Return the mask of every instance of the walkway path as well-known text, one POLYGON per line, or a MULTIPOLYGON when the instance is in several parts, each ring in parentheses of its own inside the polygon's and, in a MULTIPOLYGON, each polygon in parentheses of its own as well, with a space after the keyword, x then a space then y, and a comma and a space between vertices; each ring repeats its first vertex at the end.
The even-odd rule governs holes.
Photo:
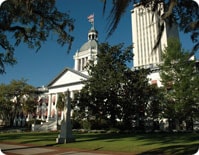
POLYGON ((66 148, 62 148, 55 145, 56 146, 36 146, 28 144, 20 144, 10 143, 0 142, 0 155, 133 155, 132 153, 114 152, 106 152, 91 150, 84 151, 82 150, 78 150, 66 148))
POLYGON ((0 148, 1 150, 0 155, 4 155, 2 154, 9 155, 47 155, 45 154, 52 155, 110 155, 112 154, 97 153, 93 152, 81 151, 70 151, 72 150, 57 147, 39 146, 32 146, 22 145, 14 144, 0 143, 0 148))

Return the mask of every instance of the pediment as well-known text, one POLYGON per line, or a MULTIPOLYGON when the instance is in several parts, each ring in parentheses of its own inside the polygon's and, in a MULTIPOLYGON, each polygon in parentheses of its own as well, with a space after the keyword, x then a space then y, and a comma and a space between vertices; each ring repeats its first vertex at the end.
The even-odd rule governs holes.
POLYGON ((84 80, 88 79, 88 76, 82 73, 69 68, 65 68, 57 77, 48 84, 48 87, 54 87, 64 85, 68 85, 78 83, 83 81, 84 80))

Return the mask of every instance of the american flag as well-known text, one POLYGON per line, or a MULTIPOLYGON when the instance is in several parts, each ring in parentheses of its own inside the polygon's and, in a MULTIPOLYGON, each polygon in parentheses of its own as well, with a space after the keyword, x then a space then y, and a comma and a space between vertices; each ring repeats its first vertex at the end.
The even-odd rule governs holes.
POLYGON ((94 23, 94 14, 92 14, 87 17, 89 22, 92 23, 94 23))

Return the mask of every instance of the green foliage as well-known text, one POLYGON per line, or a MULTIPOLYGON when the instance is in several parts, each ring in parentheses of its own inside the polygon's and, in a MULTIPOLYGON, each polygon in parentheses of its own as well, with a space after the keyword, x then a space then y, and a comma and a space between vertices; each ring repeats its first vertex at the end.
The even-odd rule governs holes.
POLYGON ((173 38, 169 40, 168 45, 163 55, 163 64, 160 66, 161 70, 161 74, 162 82, 165 87, 165 94, 166 102, 164 106, 165 108, 165 113, 166 117, 174 119, 175 118, 179 120, 179 121, 186 120, 190 120, 198 118, 198 114, 199 105, 198 107, 199 95, 199 77, 197 72, 196 71, 196 61, 194 60, 189 60, 189 53, 182 50, 179 41, 174 38, 173 38))
POLYGON ((110 118, 111 123, 113 126, 116 122, 116 119, 121 119, 120 97, 119 90, 121 89, 121 85, 123 77, 123 72, 128 69, 126 62, 132 60, 132 55, 131 48, 124 49, 122 44, 117 45, 112 47, 106 43, 100 45, 99 50, 100 52, 98 56, 98 61, 97 65, 92 64, 89 66, 90 74, 90 79, 86 82, 86 86, 82 90, 79 97, 79 102, 77 106, 82 108, 82 112, 86 110, 87 113, 84 115, 91 117, 88 119, 94 119, 98 120, 110 118))
POLYGON ((122 116, 123 122, 125 127, 131 129, 133 125, 134 126, 137 128, 144 130, 144 125, 143 123, 145 118, 146 118, 145 114, 146 112, 146 108, 150 99, 152 90, 148 82, 147 76, 150 72, 149 70, 143 69, 138 69, 140 70, 130 71, 129 69, 129 71, 125 73, 125 79, 123 83, 122 92, 121 96, 123 97, 122 102, 122 110, 123 118, 122 116), (134 124, 133 121, 136 121, 134 124))
POLYGON ((124 129, 132 129, 134 120, 136 122, 135 126, 144 129, 143 126, 144 119, 146 118, 145 114, 147 105, 154 94, 153 91, 154 87, 151 87, 148 82, 147 75, 151 72, 146 69, 142 69, 133 71, 127 66, 127 62, 132 60, 133 55, 130 47, 124 48, 122 44, 111 46, 107 43, 102 43, 99 48, 98 62, 96 65, 92 64, 87 68, 91 69, 89 73, 91 77, 86 81, 85 80, 85 85, 79 94, 75 97, 74 104, 79 108, 76 108, 79 117, 83 118, 87 120, 91 123, 94 119, 99 125, 103 120, 109 123, 109 128, 119 127, 117 120, 120 120, 122 125, 124 129))
POLYGON ((6 122, 9 122, 10 120, 10 116, 12 116, 12 112, 15 110, 13 109, 14 103, 7 98, 7 93, 8 89, 6 85, 2 84, 0 86, 0 119, 1 119, 6 122))
POLYGON ((35 113, 36 105, 36 92, 37 92, 35 88, 32 86, 26 83, 26 80, 22 79, 17 81, 15 80, 11 81, 11 83, 7 85, 1 84, 0 87, 0 111, 0 118, 3 120, 9 121, 10 123, 11 126, 13 122, 15 117, 20 114, 22 113, 25 114, 31 113, 35 113))
POLYGON ((29 48, 37 48, 37 50, 40 48, 42 43, 46 41, 51 33, 58 35, 56 42, 62 46, 67 43, 70 49, 73 37, 68 33, 74 29, 74 25, 73 24, 74 20, 70 18, 67 13, 63 13, 58 11, 55 5, 55 0, 14 0, 10 0, 5 2, 1 5, 0 14, 0 46, 4 51, 0 53, 0 73, 5 73, 5 64, 9 64, 12 65, 16 63, 16 60, 14 56, 14 51, 15 47, 23 43, 27 44, 29 48), (12 36, 14 43, 14 45, 10 39, 10 36, 12 36))
POLYGON ((64 93, 60 93, 59 92, 58 97, 57 105, 56 105, 59 110, 64 110, 64 106, 66 102, 66 97, 64 93))
POLYGON ((36 108, 37 102, 34 98, 28 97, 29 98, 25 98, 27 99, 23 101, 22 104, 22 108, 23 112, 27 115, 28 114, 33 114, 34 115, 36 111, 36 108))
POLYGON ((150 96, 149 102, 150 102, 147 106, 147 116, 153 119, 153 120, 157 119, 156 120, 163 117, 162 115, 163 107, 162 109, 162 104, 164 101, 164 96, 163 89, 161 88, 159 88, 156 86, 151 85, 150 96))

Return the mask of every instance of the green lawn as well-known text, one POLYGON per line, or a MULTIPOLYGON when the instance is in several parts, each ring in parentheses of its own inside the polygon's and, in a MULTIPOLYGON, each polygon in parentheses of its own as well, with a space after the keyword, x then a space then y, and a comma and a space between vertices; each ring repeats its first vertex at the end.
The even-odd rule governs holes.
POLYGON ((72 143, 64 144, 56 144, 56 138, 58 134, 57 132, 23 132, 21 133, 0 133, 0 142, 11 142, 23 144, 27 144, 42 145, 42 146, 49 145, 54 145, 57 147, 71 148, 89 150, 109 151, 124 152, 134 153, 139 155, 150 154, 181 155, 183 154, 188 155, 192 155, 199 147, 199 133, 160 133, 138 134, 113 134, 91 133, 81 134, 75 133, 76 142, 72 143))

